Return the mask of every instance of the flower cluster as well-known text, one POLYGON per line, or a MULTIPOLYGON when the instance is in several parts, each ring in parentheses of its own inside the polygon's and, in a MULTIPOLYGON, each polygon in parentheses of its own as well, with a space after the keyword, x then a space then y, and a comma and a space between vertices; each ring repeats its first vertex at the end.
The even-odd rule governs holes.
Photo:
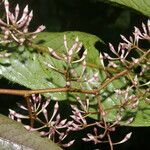
MULTIPOLYGON (((53 111, 51 115, 51 117, 48 112, 48 108, 47 108, 50 104, 51 99, 47 99, 44 103, 41 96, 42 95, 35 95, 33 94, 31 98, 29 100, 30 103, 33 116, 32 117, 34 118, 34 122, 35 122, 41 125, 38 127, 36 126, 35 128, 33 124, 33 127, 29 126, 31 125, 24 125, 25 128, 30 131, 39 131, 41 135, 42 136, 46 136, 51 139, 60 144, 64 147, 67 147, 73 144, 74 140, 72 140, 66 144, 61 144, 61 142, 65 139, 68 134, 70 128, 71 128, 73 121, 67 121, 67 119, 61 119, 61 116, 59 112, 59 106, 58 102, 55 103, 53 111), (57 136, 58 138, 58 139, 56 138, 57 136)), ((18 113, 13 110, 9 109, 10 114, 8 116, 14 120, 18 120, 16 121, 21 122, 25 120, 23 119, 30 119, 30 115, 27 113, 22 114, 18 113)), ((25 106, 21 104, 18 104, 19 108, 23 110, 28 112, 28 108, 25 106)))
POLYGON ((62 54, 53 49, 49 47, 48 48, 50 55, 55 59, 62 62, 63 66, 64 65, 62 68, 55 67, 55 63, 54 65, 52 60, 51 62, 44 61, 44 64, 50 69, 57 72, 63 74, 66 80, 66 85, 67 87, 71 87, 75 81, 79 83, 78 85, 82 88, 87 86, 88 88, 92 89, 100 84, 99 71, 95 69, 94 68, 91 72, 87 72, 87 59, 86 61, 87 55, 87 49, 82 49, 82 42, 79 42, 79 38, 77 36, 74 41, 74 42, 71 47, 70 44, 67 40, 67 38, 65 34, 64 36, 63 45, 65 50, 64 50, 62 54), (66 70, 64 70, 64 67, 65 65, 66 70), (82 55, 79 54, 81 53, 82 55), (69 47, 70 45, 70 49, 69 47), (84 83, 84 87, 83 85, 84 83))
MULTIPOLYGON (((63 147, 68 147, 72 145, 74 143, 75 139, 72 140, 67 143, 63 142, 70 133, 73 132, 85 129, 85 128, 92 127, 93 125, 94 132, 90 133, 88 133, 81 139, 86 142, 93 141, 95 145, 96 144, 106 142, 111 142, 109 141, 104 140, 109 133, 115 131, 115 129, 123 117, 119 113, 116 117, 116 120, 112 124, 108 123, 107 125, 102 121, 97 121, 93 123, 88 123, 87 118, 88 114, 90 113, 89 110, 89 101, 88 97, 84 102, 80 97, 76 97, 79 104, 80 109, 75 105, 71 105, 72 110, 72 114, 69 114, 68 118, 73 119, 71 120, 62 118, 61 114, 59 112, 59 105, 57 101, 52 107, 53 107, 53 112, 49 114, 49 109, 47 108, 51 105, 50 102, 52 100, 48 99, 43 101, 41 95, 35 95, 33 94, 29 100, 31 109, 33 114, 32 118, 34 118, 34 122, 40 124, 39 128, 36 124, 32 126, 28 125, 24 125, 24 126, 27 130, 31 132, 34 131, 39 131, 41 135, 41 136, 46 136, 51 139, 55 142, 59 144, 63 147), (99 134, 98 128, 100 128, 104 129, 104 133, 100 132, 99 134)), ((25 119, 30 119, 30 115, 29 114, 25 112, 21 114, 16 112, 16 111, 9 109, 10 112, 9 117, 20 122, 24 122, 25 119)), ((130 137, 132 133, 128 133, 121 141, 112 143, 112 145, 120 144, 127 141, 130 137)), ((20 112, 27 111, 29 111, 27 107, 21 104, 18 104, 19 108, 24 110, 20 112)))
MULTIPOLYGON (((63 42, 65 50, 63 54, 59 54, 58 52, 53 49, 49 47, 48 48, 50 55, 54 58, 58 60, 61 60, 66 66, 67 70, 64 71, 68 73, 64 75, 66 79, 66 86, 70 86, 72 80, 76 80, 80 81, 83 76, 85 72, 86 68, 86 59, 85 61, 87 54, 87 50, 84 50, 83 54, 82 55, 80 59, 78 55, 79 54, 82 48, 82 42, 79 42, 79 38, 77 36, 73 44, 69 49, 66 35, 64 35, 64 40, 63 42), (77 71, 74 66, 80 65, 80 63, 82 67, 82 71, 77 71)), ((57 68, 51 63, 53 62, 44 62, 46 66, 50 67, 49 68, 58 72, 64 68, 57 68)))
POLYGON ((9 4, 8 0, 4 0, 5 11, 6 15, 6 21, 2 21, 4 20, 0 19, 0 27, 2 31, 3 35, 3 39, 2 39, 1 43, 8 42, 12 42, 14 41, 22 45, 26 40, 31 40, 35 38, 37 33, 38 33, 44 30, 45 28, 46 27, 42 25, 37 28, 34 32, 28 32, 29 25, 33 17, 33 11, 30 11, 29 13, 28 6, 28 5, 25 7, 21 15, 20 14, 20 9, 18 3, 15 8, 14 13, 10 12, 9 8, 9 4))
MULTIPOLYGON (((108 63, 107 67, 110 68, 114 68, 119 71, 120 73, 122 68, 125 70, 122 70, 129 73, 126 76, 127 80, 128 78, 129 87, 123 90, 119 89, 116 89, 116 94, 119 100, 123 99, 122 103, 120 104, 131 108, 138 108, 139 102, 142 96, 146 101, 148 96, 146 92, 139 92, 140 90, 142 91, 149 87, 149 80, 148 73, 150 69, 149 64, 150 64, 149 60, 149 56, 150 50, 141 48, 139 43, 143 41, 147 41, 150 42, 150 19, 149 21, 148 19, 147 24, 142 23, 142 29, 140 30, 139 28, 135 27, 135 29, 133 33, 133 36, 129 36, 129 41, 125 36, 121 35, 123 42, 119 43, 117 50, 114 47, 110 42, 109 44, 110 50, 113 54, 104 53, 103 59, 107 59, 108 63), (134 51, 135 55, 130 55, 131 51, 133 53, 134 51), (128 69, 130 69, 130 72, 128 72, 128 69)), ((112 75, 116 75, 113 72, 112 75)))
POLYGON ((70 47, 72 48, 68 48, 67 39, 65 34, 64 36, 64 45, 66 52, 65 52, 61 55, 57 54, 57 53, 56 51, 49 47, 48 47, 50 54, 50 55, 59 60, 63 60, 68 63, 71 64, 79 63, 80 62, 84 62, 85 59, 87 55, 87 50, 85 50, 81 58, 80 58, 76 60, 74 60, 74 55, 79 53, 81 50, 82 46, 82 42, 79 42, 79 38, 78 37, 76 38, 74 44, 70 47))
MULTIPOLYGON (((150 20, 148 20, 146 26, 143 22, 142 24, 142 28, 143 30, 138 29, 140 28, 135 27, 135 29, 133 33, 133 37, 131 36, 129 37, 129 41, 125 36, 121 35, 121 37, 123 41, 124 42, 119 43, 117 50, 115 50, 114 46, 110 43, 109 42, 109 47, 111 51, 116 57, 113 57, 106 53, 104 53, 104 58, 108 58, 106 59, 111 60, 109 64, 109 66, 117 67, 117 66, 113 61, 119 60, 124 63, 124 62, 128 61, 126 59, 129 54, 132 51, 130 50, 139 49, 137 50, 141 51, 143 50, 138 47, 138 45, 140 40, 145 40, 150 41, 150 20)), ((132 58, 135 63, 138 63, 138 59, 136 59, 132 58)))
POLYGON ((120 107, 125 108, 123 109, 128 108, 133 109, 138 108, 139 102, 139 98, 134 94, 133 93, 133 88, 132 90, 133 86, 129 87, 126 88, 128 89, 123 90, 119 89, 115 90, 116 95, 120 102, 120 107))
MULTIPOLYGON (((136 27, 132 37, 129 37, 129 40, 122 35, 123 42, 118 45, 117 51, 112 44, 108 44, 113 55, 106 53, 100 54, 100 60, 103 65, 104 78, 100 69, 90 67, 86 61, 87 53, 87 49, 83 50, 82 47, 82 42, 79 42, 79 38, 77 37, 72 45, 68 44, 66 35, 64 35, 63 44, 65 49, 62 54, 49 47, 48 48, 50 56, 57 61, 61 61, 63 65, 58 66, 63 68, 57 68, 53 63, 53 61, 49 62, 43 60, 44 64, 53 71, 59 72, 65 81, 65 85, 62 87, 66 93, 77 92, 73 95, 74 105, 70 104, 71 115, 69 113, 67 119, 62 117, 64 116, 60 114, 58 101, 53 106, 51 103, 51 99, 47 99, 43 101, 42 96, 33 94, 29 99, 27 96, 28 107, 18 104, 19 108, 25 112, 21 114, 13 110, 9 109, 10 112, 9 117, 20 122, 24 122, 24 118, 32 121, 32 125, 26 124, 25 128, 30 131, 39 131, 42 136, 46 136, 65 147, 71 146, 74 143, 75 139, 71 139, 68 143, 64 143, 70 133, 85 129, 89 127, 93 127, 92 133, 88 133, 81 139, 86 142, 91 141, 95 144, 107 142, 111 145, 121 144, 129 139, 132 133, 127 134, 124 139, 119 142, 112 142, 110 136, 110 132, 114 132, 116 128, 123 119, 128 124, 134 120, 133 116, 129 118, 125 119, 124 114, 128 108, 130 110, 134 110, 138 109, 141 93, 144 95, 146 93, 139 92, 137 89, 149 84, 147 80, 141 83, 138 76, 143 77, 148 70, 148 67, 141 60, 141 57, 128 59, 131 51, 135 49, 140 51, 143 57, 146 53, 146 52, 138 47, 139 40, 146 40, 150 41, 150 21, 148 21, 147 26, 142 24, 143 31, 141 31, 136 27), (123 87, 115 88, 110 94, 108 87, 113 81, 121 78, 123 76, 126 81, 123 87), (107 98, 117 99, 119 102, 108 108, 103 104, 108 100, 107 98), (93 115, 97 115, 99 118, 95 122, 89 123, 87 117, 93 115), (140 73, 136 76, 133 67, 137 65, 141 67, 140 73), (116 111, 112 122, 108 119, 111 110, 116 111), (107 59, 108 63, 107 67, 104 66, 103 59, 107 59), (116 73, 110 71, 112 67, 116 69, 116 73), (52 106, 52 113, 48 108, 52 106), (101 128, 102 132, 99 132, 99 128, 101 128)), ((21 45, 35 38, 36 34, 46 29, 43 25, 37 28, 37 30, 33 32, 28 32, 29 25, 33 16, 33 11, 29 11, 27 6, 25 7, 21 17, 20 14, 19 5, 16 6, 14 14, 9 10, 9 4, 8 0, 4 0, 6 16, 6 22, 0 19, 0 27, 4 35, 2 42, 11 42, 15 41, 21 45)), ((142 60, 147 61, 147 57, 142 60)), ((69 100, 70 96, 68 96, 68 104, 69 100)), ((146 101, 150 101, 147 97, 146 101)))
MULTIPOLYGON (((103 141, 104 135, 105 134, 98 134, 97 128, 94 128, 93 130, 93 134, 89 133, 88 132, 87 137, 81 139, 86 142, 87 142, 91 141, 95 143, 93 144, 103 143, 110 142, 108 141, 103 141)), ((121 141, 112 143, 110 144, 115 145, 121 144, 129 140, 132 134, 133 133, 130 133, 126 134, 126 135, 121 141)))

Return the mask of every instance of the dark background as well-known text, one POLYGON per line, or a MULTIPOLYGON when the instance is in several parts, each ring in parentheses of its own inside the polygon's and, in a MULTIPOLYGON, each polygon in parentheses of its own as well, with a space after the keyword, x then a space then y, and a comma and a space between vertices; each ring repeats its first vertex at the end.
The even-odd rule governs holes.
MULTIPOLYGON (((147 18, 139 13, 124 7, 125 8, 120 8, 116 7, 106 4, 98 2, 95 0, 10 0, 11 6, 12 8, 18 1, 22 8, 27 4, 29 4, 29 8, 34 10, 34 17, 32 22, 31 29, 36 29, 38 25, 44 24, 47 27, 46 30, 51 32, 72 31, 81 31, 89 33, 96 35, 102 39, 106 44, 110 42, 117 45, 120 40, 120 34, 123 34, 127 36, 133 31, 135 25, 136 26, 140 27, 142 22, 146 22, 147 18)), ((125 134, 129 132, 133 132, 132 138, 127 142, 123 144, 114 147, 117 150, 148 150, 150 145, 149 142, 150 132, 150 128, 144 128, 140 127, 138 128, 120 127, 113 136, 114 140, 121 139, 125 134)), ((7 115, 8 113, 8 108, 16 107, 16 101, 21 101, 22 99, 21 97, 9 96, 4 95, 0 95, 0 113, 7 115)), ((81 149, 90 150, 98 149, 107 150, 109 146, 103 145, 94 146, 90 143, 84 143, 79 140, 73 147, 67 148, 70 150, 77 150, 81 149)), ((0 83, 0 88, 8 88, 25 89, 25 88, 13 83, 1 78, 0 83)), ((81 133, 75 135, 75 137, 80 137, 81 133)), ((0 11, 4 11, 3 10, 1 5, 0 11)))

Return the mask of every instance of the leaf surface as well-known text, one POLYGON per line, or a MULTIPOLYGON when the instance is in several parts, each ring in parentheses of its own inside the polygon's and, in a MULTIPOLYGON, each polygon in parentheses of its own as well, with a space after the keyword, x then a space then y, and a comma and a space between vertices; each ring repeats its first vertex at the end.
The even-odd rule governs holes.
MULTIPOLYGON (((6 78, 11 81, 22 85, 30 89, 38 89, 57 88, 64 87, 66 84, 65 77, 61 74, 47 67, 43 62, 47 62, 62 71, 65 65, 63 61, 57 60, 52 57, 46 53, 42 54, 28 50, 26 47, 24 51, 20 50, 20 52, 13 52, 10 58, 1 58, 0 63, 0 75, 6 78)), ((79 83, 73 83, 73 87, 80 89, 80 88, 88 90, 92 90, 95 87, 100 86, 102 82, 106 79, 106 73, 98 67, 102 65, 99 57, 99 53, 95 46, 96 42, 102 42, 98 37, 86 33, 78 32, 49 33, 47 32, 39 35, 35 41, 36 44, 40 44, 42 46, 50 47, 57 51, 57 52, 62 53, 65 51, 63 37, 65 33, 67 35, 68 47, 69 47, 73 44, 76 37, 78 36, 79 40, 83 42, 84 48, 88 50, 87 61, 90 65, 87 68, 87 73, 89 77, 91 77, 98 72, 99 82, 101 83, 95 83, 91 86, 88 82, 84 82, 81 86, 79 83)), ((114 93, 114 90, 126 87, 128 85, 124 77, 119 77, 121 78, 115 80, 111 83, 105 89, 101 91, 101 101, 104 109, 110 109, 106 121, 111 122, 115 120, 118 109, 111 109, 120 103, 119 99, 118 99, 114 93)), ((150 126, 150 113, 148 104, 144 103, 140 103, 139 109, 138 109, 133 112, 128 113, 128 110, 126 115, 130 114, 135 118, 131 125, 134 126, 150 126)), ((55 93, 49 93, 45 94, 46 98, 50 96, 52 100, 68 100, 68 104, 71 101, 75 102, 77 96, 83 97, 82 94, 65 93, 61 92, 55 93)), ((94 99, 93 96, 90 96, 90 111, 97 111, 97 100, 94 99)), ((98 120, 99 115, 92 114, 88 116, 98 120)), ((82 69, 81 65, 76 68, 79 75, 82 69)), ((121 125, 126 125, 125 120, 121 125)))
POLYGON ((98 0, 98 1, 102 1, 107 2, 113 4, 117 4, 125 6, 135 10, 149 17, 150 17, 150 8, 149 10, 150 6, 150 1, 148 0, 104 0, 106 1, 102 0, 98 0))
POLYGON ((39 133, 35 132, 28 132, 22 125, 22 124, 12 120, 7 117, 0 114, 0 149, 3 150, 22 150, 51 150, 49 149, 56 150, 61 150, 61 149, 58 145, 54 143, 49 139, 40 137, 39 133))

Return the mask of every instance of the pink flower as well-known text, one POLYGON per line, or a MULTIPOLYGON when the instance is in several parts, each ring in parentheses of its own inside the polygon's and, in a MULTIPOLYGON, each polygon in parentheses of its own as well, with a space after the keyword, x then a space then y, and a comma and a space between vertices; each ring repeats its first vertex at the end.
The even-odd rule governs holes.
POLYGON ((9 4, 8 0, 4 0, 4 4, 6 15, 6 22, 1 19, 0 20, 0 27, 2 31, 4 36, 3 35, 4 40, 1 42, 10 42, 14 41, 20 44, 23 44, 28 38, 28 40, 32 39, 36 37, 35 34, 36 34, 43 31, 45 28, 46 27, 42 25, 37 28, 34 32, 28 32, 29 25, 33 17, 33 13, 32 9, 29 13, 28 6, 28 4, 24 9, 21 17, 19 18, 20 9, 18 4, 16 5, 14 15, 9 9, 9 4))

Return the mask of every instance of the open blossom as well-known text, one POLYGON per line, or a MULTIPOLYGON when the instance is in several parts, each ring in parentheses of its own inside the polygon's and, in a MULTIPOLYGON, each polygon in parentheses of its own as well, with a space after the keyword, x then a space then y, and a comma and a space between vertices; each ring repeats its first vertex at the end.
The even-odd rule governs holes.
POLYGON ((1 42, 10 42, 14 41, 20 44, 23 44, 28 38, 28 40, 33 39, 36 37, 36 34, 44 30, 45 28, 46 27, 42 25, 37 28, 34 32, 28 32, 28 28, 31 21, 33 17, 33 13, 32 9, 30 12, 28 9, 28 5, 25 7, 20 18, 20 9, 18 3, 15 8, 14 13, 10 12, 9 8, 9 4, 8 0, 4 0, 4 4, 6 16, 6 21, 5 21, 0 18, 0 27, 3 33, 3 41, 1 42))

